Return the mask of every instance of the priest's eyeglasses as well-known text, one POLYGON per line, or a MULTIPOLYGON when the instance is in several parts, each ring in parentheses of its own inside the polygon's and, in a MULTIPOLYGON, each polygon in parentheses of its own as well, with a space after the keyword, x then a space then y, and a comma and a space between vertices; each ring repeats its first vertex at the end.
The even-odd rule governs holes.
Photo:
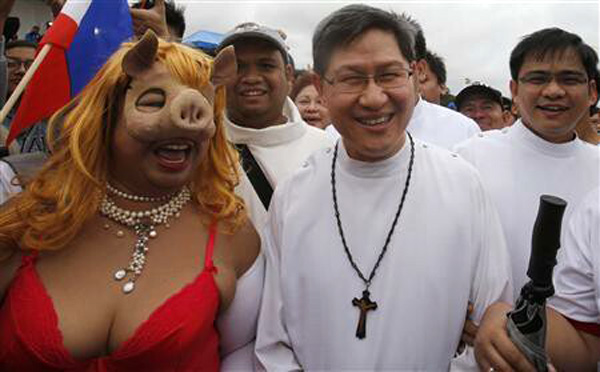
POLYGON ((586 84, 589 80, 585 74, 577 72, 561 72, 556 74, 544 72, 531 72, 519 78, 520 82, 527 85, 540 88, 545 87, 553 81, 554 79, 558 85, 564 88, 572 88, 579 87, 586 84))
POLYGON ((361 93, 367 88, 371 79, 373 79, 374 83, 384 90, 399 88, 408 85, 410 77, 413 73, 413 70, 398 66, 389 68, 377 74, 372 75, 368 75, 353 73, 342 73, 332 78, 323 77, 324 81, 329 84, 337 91, 341 93, 361 93))

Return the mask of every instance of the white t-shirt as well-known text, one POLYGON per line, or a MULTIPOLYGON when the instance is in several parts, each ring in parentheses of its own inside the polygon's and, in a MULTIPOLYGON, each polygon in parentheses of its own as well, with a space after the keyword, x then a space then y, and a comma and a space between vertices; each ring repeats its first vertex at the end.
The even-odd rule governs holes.
POLYGON ((519 120, 513 126, 499 130, 486 131, 457 146, 456 151, 478 169, 481 175, 484 185, 490 194, 499 213, 506 239, 511 261, 515 298, 519 295, 521 287, 529 280, 526 275, 531 249, 532 232, 539 206, 540 195, 548 194, 560 197, 568 202, 563 221, 563 234, 574 206, 578 204, 586 193, 598 186, 600 179, 600 149, 577 139, 561 144, 550 143, 539 137, 530 130, 519 120))
POLYGON ((600 188, 598 188, 587 195, 573 213, 567 227, 564 242, 558 253, 558 263, 554 272, 554 284, 556 293, 549 301, 549 305, 567 317, 582 322, 600 324, 600 192, 600 188))

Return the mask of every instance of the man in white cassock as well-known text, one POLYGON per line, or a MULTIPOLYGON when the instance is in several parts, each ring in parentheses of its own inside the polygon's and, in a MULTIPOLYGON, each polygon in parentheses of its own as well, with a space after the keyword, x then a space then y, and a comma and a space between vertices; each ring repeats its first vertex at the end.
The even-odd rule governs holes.
POLYGON ((334 148, 319 150, 293 175, 278 186, 272 199, 263 244, 267 267, 255 350, 261 366, 267 370, 449 370, 453 361, 475 365, 469 349, 453 360, 461 336, 468 302, 474 303, 474 320, 478 321, 487 305, 497 300, 512 301, 508 261, 504 240, 497 216, 475 170, 456 155, 413 138, 405 131, 412 114, 417 90, 411 79, 414 64, 413 37, 404 21, 394 13, 363 5, 350 5, 333 13, 320 23, 313 38, 314 67, 318 77, 317 85, 331 113, 333 124, 342 136, 334 148))
MULTIPOLYGON (((254 23, 244 23, 235 27, 223 37, 219 50, 232 44, 235 48, 238 71, 235 81, 227 87, 227 113, 225 124, 229 140, 240 149, 244 171, 240 172, 240 182, 235 192, 243 198, 250 218, 259 233, 264 226, 272 190, 302 164, 313 151, 330 146, 332 141, 323 131, 308 125, 303 121, 298 110, 291 100, 287 97, 293 72, 285 39, 279 31, 254 23)), ((260 256, 251 268, 237 282, 235 297, 227 312, 220 316, 217 323, 220 333, 221 371, 245 371, 254 369, 254 342, 264 276, 264 260, 260 256)))
POLYGON ((241 181, 236 191, 244 200, 251 219, 260 234, 266 219, 266 214, 273 189, 303 163, 310 154, 316 150, 331 146, 333 141, 323 131, 304 122, 297 108, 288 96, 293 75, 293 67, 290 62, 289 48, 282 32, 256 23, 249 22, 238 25, 226 34, 219 46, 219 50, 232 44, 235 48, 238 65, 238 74, 234 83, 228 86, 227 95, 227 113, 225 124, 229 140, 240 148, 245 171, 241 176, 241 181), (254 171, 260 171, 260 176, 264 183, 258 182, 254 171), (254 164, 249 161, 250 156, 254 159, 254 164))

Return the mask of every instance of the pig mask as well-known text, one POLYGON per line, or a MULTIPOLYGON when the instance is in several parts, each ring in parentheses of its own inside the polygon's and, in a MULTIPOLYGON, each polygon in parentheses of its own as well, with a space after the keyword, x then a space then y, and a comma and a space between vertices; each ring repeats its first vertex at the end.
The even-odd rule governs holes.
MULTIPOLYGON (((213 108, 215 89, 235 78, 237 66, 233 48, 225 48, 215 57, 211 76, 200 90, 183 84, 174 77, 163 63, 157 61, 158 39, 152 31, 148 31, 144 36, 125 56, 122 63, 122 69, 132 79, 126 93, 121 124, 124 124, 129 135, 138 141, 147 143, 175 138, 191 140, 197 143, 211 138, 215 132, 215 128, 213 108)), ((198 65, 198 73, 201 74, 203 70, 198 65)))

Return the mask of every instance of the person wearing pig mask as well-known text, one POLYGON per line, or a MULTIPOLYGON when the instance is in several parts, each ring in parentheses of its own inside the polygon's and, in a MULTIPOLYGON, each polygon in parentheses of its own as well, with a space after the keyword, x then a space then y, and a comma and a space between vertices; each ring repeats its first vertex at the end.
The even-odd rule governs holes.
POLYGON ((235 57, 232 47, 222 51, 214 60, 183 45, 159 41, 151 30, 137 43, 126 43, 112 56, 72 106, 66 106, 59 135, 52 139, 53 153, 42 170, 21 193, 9 200, 0 213, 0 370, 64 370, 131 371, 219 370, 218 335, 214 323, 218 313, 226 310, 233 297, 237 279, 255 262, 259 249, 259 238, 246 217, 243 203, 233 190, 238 181, 236 153, 226 140, 223 132, 224 83, 235 74, 235 57))

